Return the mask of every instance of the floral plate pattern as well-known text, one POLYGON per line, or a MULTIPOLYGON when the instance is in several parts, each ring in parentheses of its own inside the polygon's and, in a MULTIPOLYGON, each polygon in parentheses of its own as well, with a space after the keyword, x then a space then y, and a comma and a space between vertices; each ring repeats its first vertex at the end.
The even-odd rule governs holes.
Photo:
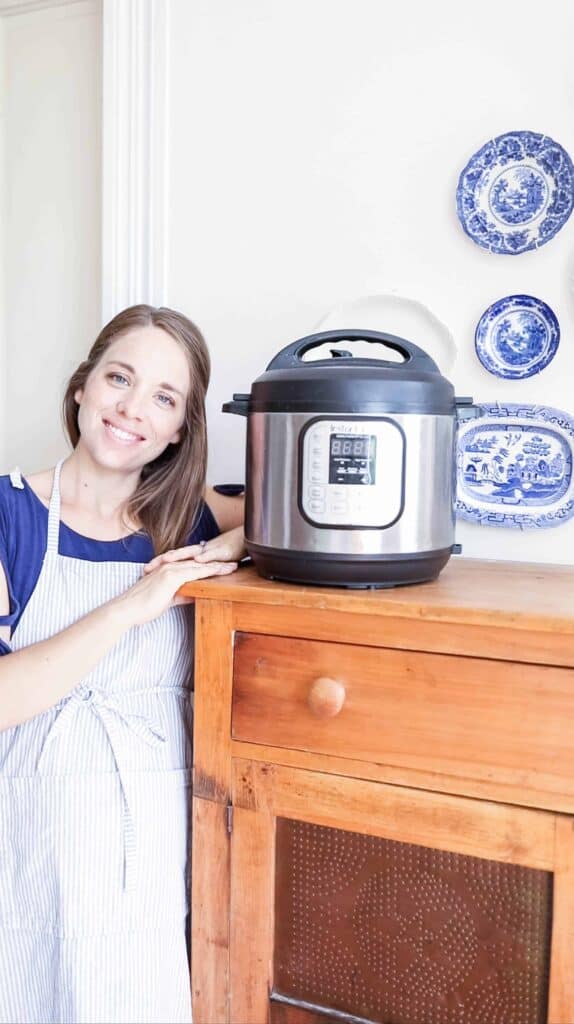
POLYGON ((515 255, 541 246, 550 240, 568 220, 574 205, 574 166, 568 153, 556 142, 547 136, 529 131, 516 131, 501 135, 488 142, 472 156, 460 175, 456 195, 458 217, 466 234, 481 247, 493 253, 515 255))
POLYGON ((546 367, 556 353, 560 338, 560 327, 556 316, 548 305, 533 296, 523 295, 510 295, 494 303, 484 312, 477 325, 475 336, 475 345, 477 356, 485 368, 494 375, 508 379, 523 379, 534 375, 546 367))
POLYGON ((460 424, 457 439, 457 484, 456 513, 459 518, 482 525, 524 529, 554 527, 562 524, 574 515, 574 418, 564 411, 549 407, 510 403, 483 405, 483 416, 460 424))

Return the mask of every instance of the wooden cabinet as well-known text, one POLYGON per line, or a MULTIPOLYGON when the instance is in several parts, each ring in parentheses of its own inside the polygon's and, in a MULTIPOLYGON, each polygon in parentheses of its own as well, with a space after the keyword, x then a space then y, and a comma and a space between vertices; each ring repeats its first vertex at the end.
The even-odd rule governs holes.
POLYGON ((196 663, 192 934, 192 974, 195 1024, 313 1024, 320 1021, 370 1021, 388 1024, 570 1024, 574 1019, 574 742, 574 570, 453 559, 436 583, 385 591, 354 592, 271 583, 244 569, 232 577, 194 583, 185 589, 196 598, 196 663))

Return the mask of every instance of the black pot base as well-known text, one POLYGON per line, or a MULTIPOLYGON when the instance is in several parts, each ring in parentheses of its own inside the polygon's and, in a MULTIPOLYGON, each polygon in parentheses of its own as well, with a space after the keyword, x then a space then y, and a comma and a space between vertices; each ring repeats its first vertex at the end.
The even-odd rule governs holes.
POLYGON ((446 564, 452 552, 452 547, 437 550, 404 555, 383 556, 361 555, 329 555, 321 553, 290 551, 254 544, 247 541, 246 546, 258 573, 265 578, 306 585, 340 587, 348 589, 383 589, 433 581, 446 564))

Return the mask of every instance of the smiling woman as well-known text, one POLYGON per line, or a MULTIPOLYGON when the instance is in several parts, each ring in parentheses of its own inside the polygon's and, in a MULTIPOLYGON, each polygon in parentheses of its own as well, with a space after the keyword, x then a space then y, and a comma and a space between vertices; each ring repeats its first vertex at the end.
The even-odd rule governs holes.
POLYGON ((153 326, 134 329, 111 344, 107 352, 88 377, 85 386, 76 389, 74 399, 78 407, 77 423, 79 438, 86 444, 90 425, 96 428, 96 438, 103 425, 109 436, 104 439, 112 442, 111 453, 119 447, 132 448, 135 466, 141 469, 141 455, 145 452, 150 463, 169 446, 180 442, 185 406, 185 396, 189 388, 190 373, 184 353, 161 328, 153 326), (158 374, 165 372, 167 364, 167 371, 185 382, 185 391, 181 392, 167 383, 158 383, 158 374), (138 368, 123 360, 131 357, 138 368))
POLYGON ((193 323, 172 310, 135 306, 118 315, 100 333, 87 358, 70 379, 64 399, 64 419, 73 447, 94 447, 93 458, 103 460, 104 465, 126 471, 125 485, 131 492, 125 512, 145 528, 154 542, 156 553, 185 543, 204 486, 207 444, 205 408, 204 403, 210 372, 209 356, 203 337, 193 323), (118 438, 117 430, 135 435, 133 442, 118 438), (165 501, 168 492, 172 500, 165 501))
POLYGON ((16 473, 0 479, 0 655, 0 851, 0 1020, 76 1024, 90 1021, 189 1022, 191 1007, 186 941, 187 893, 187 813, 191 760, 191 624, 185 599, 176 596, 183 582, 233 571, 242 552, 241 505, 205 490, 206 438, 204 399, 209 377, 209 354, 199 330, 186 318, 171 310, 136 305, 108 323, 68 384, 63 413, 74 451, 62 464, 24 480, 16 473), (220 535, 218 522, 231 532, 220 535))

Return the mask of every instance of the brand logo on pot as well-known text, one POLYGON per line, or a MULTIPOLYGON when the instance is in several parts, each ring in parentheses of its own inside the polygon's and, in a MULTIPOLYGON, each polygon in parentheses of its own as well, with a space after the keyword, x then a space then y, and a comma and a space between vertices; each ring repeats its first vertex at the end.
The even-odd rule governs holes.
POLYGON ((332 433, 358 433, 362 432, 364 428, 364 424, 358 423, 351 423, 338 422, 329 424, 329 431, 332 433))

